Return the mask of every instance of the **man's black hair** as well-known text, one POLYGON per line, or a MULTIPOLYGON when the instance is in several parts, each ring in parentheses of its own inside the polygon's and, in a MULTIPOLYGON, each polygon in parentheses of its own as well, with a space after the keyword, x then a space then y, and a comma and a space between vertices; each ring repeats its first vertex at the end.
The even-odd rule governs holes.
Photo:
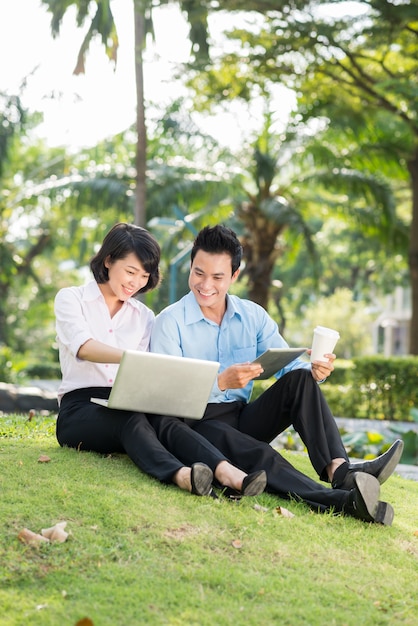
POLYGON ((226 253, 231 257, 232 271, 233 275, 240 266, 242 257, 242 247, 235 232, 231 229, 223 225, 216 225, 212 227, 206 225, 198 234, 195 239, 191 253, 191 264, 199 250, 213 254, 226 253))

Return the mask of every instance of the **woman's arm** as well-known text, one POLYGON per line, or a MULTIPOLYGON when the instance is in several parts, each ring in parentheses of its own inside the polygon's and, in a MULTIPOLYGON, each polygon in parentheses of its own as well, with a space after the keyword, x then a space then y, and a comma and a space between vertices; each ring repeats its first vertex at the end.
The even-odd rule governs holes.
POLYGON ((120 363, 123 352, 121 349, 107 345, 94 339, 88 339, 85 343, 81 345, 77 353, 77 359, 100 363, 120 363))

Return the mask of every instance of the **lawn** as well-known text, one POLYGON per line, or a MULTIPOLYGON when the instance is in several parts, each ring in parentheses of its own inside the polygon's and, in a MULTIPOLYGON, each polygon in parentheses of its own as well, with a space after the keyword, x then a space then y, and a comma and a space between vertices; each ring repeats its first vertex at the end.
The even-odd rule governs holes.
MULTIPOLYGON (((304 504, 282 500, 267 494, 237 502, 195 497, 142 474, 124 455, 104 456, 59 448, 54 435, 54 417, 0 417, 1 549, 0 626, 72 626, 81 623, 97 626, 232 626, 289 625, 335 626, 416 625, 418 613, 418 483, 394 475, 382 488, 382 498, 394 504, 395 516, 393 527, 383 527, 336 515, 312 513, 304 504), (17 537, 24 527, 37 533, 63 520, 69 535, 65 543, 45 543, 35 546, 22 543, 17 537), (293 513, 293 518, 280 513, 280 507, 293 513)), ((301 471, 315 476, 306 455, 294 452, 282 452, 301 471)))

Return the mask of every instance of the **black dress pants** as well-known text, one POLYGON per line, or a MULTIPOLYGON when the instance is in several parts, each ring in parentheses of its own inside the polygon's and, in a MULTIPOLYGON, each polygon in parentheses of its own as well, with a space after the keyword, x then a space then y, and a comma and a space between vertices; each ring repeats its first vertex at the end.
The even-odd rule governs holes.
POLYGON ((339 512, 344 511, 344 506, 347 502, 349 492, 337 489, 332 489, 313 480, 295 468, 267 443, 257 440, 250 436, 240 432, 228 423, 214 419, 207 419, 194 423, 192 428, 214 444, 232 463, 248 473, 260 470, 265 470, 267 475, 267 491, 287 499, 291 498, 304 501, 313 509, 319 511, 326 511, 332 509, 339 512))
POLYGON ((248 473, 262 469, 267 473, 267 490, 285 497, 301 499, 314 508, 327 511, 331 507, 341 512, 349 494, 345 491, 332 489, 316 482, 297 470, 270 446, 269 442, 292 424, 306 446, 313 466, 321 479, 328 481, 326 466, 335 458, 348 458, 334 419, 318 385, 309 371, 301 369, 290 372, 276 382, 256 400, 247 404, 240 402, 213 404, 208 405, 204 418, 200 422, 189 423, 194 429, 208 439, 236 465, 248 473))
POLYGON ((313 378, 310 370, 298 369, 290 372, 277 381, 254 401, 244 405, 239 415, 238 426, 239 430, 261 441, 270 442, 291 425, 300 436, 307 449, 312 464, 318 475, 322 480, 327 481, 326 467, 334 458, 343 458, 348 461, 348 457, 337 426, 335 420, 318 384, 313 378))
POLYGON ((227 458, 202 436, 192 430, 179 419, 156 415, 152 416, 107 408, 90 402, 91 397, 108 398, 111 389, 102 387, 75 390, 64 395, 61 401, 56 427, 56 436, 60 445, 103 454, 116 453, 126 453, 140 469, 163 482, 170 482, 174 474, 183 466, 189 466, 196 462, 204 462, 214 471, 217 465, 227 458))

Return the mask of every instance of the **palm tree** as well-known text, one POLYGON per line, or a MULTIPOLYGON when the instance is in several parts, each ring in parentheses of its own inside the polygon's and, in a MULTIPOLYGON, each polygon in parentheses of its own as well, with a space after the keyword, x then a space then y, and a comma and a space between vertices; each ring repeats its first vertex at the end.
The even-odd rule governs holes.
POLYGON ((267 309, 274 267, 278 258, 283 254, 283 236, 286 230, 290 230, 303 236, 306 246, 314 260, 315 252, 312 237, 312 233, 307 220, 298 206, 297 198, 291 193, 289 184, 275 185, 278 179, 280 155, 275 156, 256 147, 253 156, 254 165, 253 172, 253 181, 255 185, 255 192, 249 191, 248 186, 244 187, 245 196, 236 206, 236 216, 243 224, 244 228, 241 238, 244 252, 245 264, 244 276, 248 276, 248 297, 267 309))
MULTIPOLYGON (((352 166, 382 173, 395 187, 404 180, 404 189, 396 189, 400 204, 409 196, 409 241, 402 252, 408 254, 412 305, 409 353, 418 355, 418 137, 417 96, 418 42, 416 22, 416 2, 403 2, 358 0, 352 13, 343 11, 338 15, 317 10, 318 3, 312 1, 307 11, 290 10, 286 3, 268 14, 261 32, 253 33, 235 31, 231 36, 241 39, 245 53, 227 54, 224 61, 230 77, 236 64, 246 93, 251 93, 251 83, 260 86, 273 83, 285 84, 297 93, 299 120, 326 123, 346 140, 340 154, 340 168, 347 167, 347 146, 357 145, 357 157, 352 166), (249 71, 244 71, 244 61, 249 71)), ((229 92, 238 93, 238 87, 234 84, 229 92)), ((334 2, 343 8, 344 2, 334 2)), ((215 95, 223 92, 214 88, 215 95)), ((234 5, 241 4, 241 0, 235 0, 234 5)))
MULTIPOLYGON (((100 36, 107 55, 112 62, 117 63, 118 39, 116 26, 111 9, 111 0, 41 0, 51 14, 51 30, 53 37, 58 37, 64 16, 70 6, 74 6, 76 10, 76 22, 79 27, 83 26, 85 22, 89 23, 89 27, 79 50, 74 74, 85 73, 85 56, 92 41, 96 36, 100 36), (90 9, 95 6, 95 10, 91 14, 90 9)), ((137 140, 136 151, 136 186, 135 223, 142 226, 146 225, 146 180, 147 158, 147 138, 144 96, 143 63, 143 56, 147 35, 152 33, 152 0, 133 0, 133 12, 135 43, 135 71, 137 104, 136 121, 137 140)), ((190 23, 190 36, 196 59, 206 59, 208 55, 207 34, 207 10, 192 0, 180 0, 179 4, 186 13, 190 23)), ((162 0, 161 4, 168 4, 171 0, 162 0)))
POLYGON ((241 224, 240 235, 244 250, 245 268, 243 274, 248 280, 248 296, 267 309, 276 262, 283 254, 291 239, 293 246, 305 245, 313 266, 313 277, 317 278, 317 262, 320 256, 315 249, 313 236, 321 227, 320 214, 324 211, 339 217, 365 235, 381 241, 388 249, 405 246, 406 236, 404 225, 397 219, 393 194, 389 185, 378 176, 359 170, 342 168, 332 151, 325 149, 322 138, 304 138, 300 126, 295 130, 290 126, 280 137, 272 132, 272 115, 266 112, 264 128, 255 142, 251 165, 246 175, 241 178, 241 190, 235 204, 235 218, 241 224), (347 193, 350 199, 347 203, 347 193))

